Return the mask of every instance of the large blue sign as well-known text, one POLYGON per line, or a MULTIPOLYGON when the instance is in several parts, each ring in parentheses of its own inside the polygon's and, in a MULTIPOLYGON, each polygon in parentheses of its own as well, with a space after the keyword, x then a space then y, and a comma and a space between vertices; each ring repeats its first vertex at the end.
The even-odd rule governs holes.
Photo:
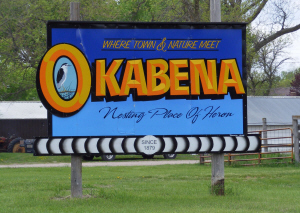
POLYGON ((84 136, 112 137, 153 135, 158 136, 236 135, 246 133, 247 117, 246 102, 245 47, 245 24, 195 24, 129 23, 67 22, 48 22, 48 51, 40 63, 40 72, 37 77, 38 90, 42 101, 49 111, 50 135, 55 137, 84 136))

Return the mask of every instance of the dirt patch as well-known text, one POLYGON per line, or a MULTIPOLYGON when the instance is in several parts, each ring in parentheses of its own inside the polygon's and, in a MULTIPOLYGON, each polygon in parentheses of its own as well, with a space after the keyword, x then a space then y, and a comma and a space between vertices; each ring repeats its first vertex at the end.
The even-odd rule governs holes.
POLYGON ((112 188, 114 186, 112 185, 94 185, 95 187, 104 188, 112 188))

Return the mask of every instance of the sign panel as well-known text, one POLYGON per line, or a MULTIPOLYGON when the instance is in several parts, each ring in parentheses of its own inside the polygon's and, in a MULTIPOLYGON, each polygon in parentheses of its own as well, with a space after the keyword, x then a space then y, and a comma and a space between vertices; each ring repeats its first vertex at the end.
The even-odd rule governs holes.
MULTIPOLYGON (((41 61, 37 76, 37 87, 41 100, 49 112, 48 117, 50 122, 49 131, 51 137, 137 137, 141 138, 152 135, 159 137, 165 136, 240 135, 246 133, 247 123, 246 94, 245 53, 245 24, 211 23, 202 24, 130 23, 76 22, 48 22, 48 50, 41 61)), ((162 149, 158 143, 155 149, 162 149)))

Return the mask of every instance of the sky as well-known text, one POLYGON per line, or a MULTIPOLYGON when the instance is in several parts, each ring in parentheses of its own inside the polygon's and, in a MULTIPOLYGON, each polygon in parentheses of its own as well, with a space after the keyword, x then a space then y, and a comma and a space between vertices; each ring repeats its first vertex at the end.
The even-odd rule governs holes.
MULTIPOLYGON (((278 13, 274 12, 274 5, 271 3, 276 2, 283 3, 285 11, 290 15, 289 20, 285 23, 287 23, 289 28, 290 27, 300 24, 300 1, 298 0, 273 0, 269 1, 261 14, 255 21, 254 24, 260 23, 259 27, 268 29, 270 25, 270 23, 274 22, 275 18, 278 13)), ((300 30, 298 30, 298 31, 288 34, 288 38, 291 42, 291 45, 287 47, 284 51, 287 53, 284 57, 285 58, 289 58, 291 59, 285 61, 284 63, 281 67, 281 71, 292 71, 300 67, 300 30)))
MULTIPOLYGON (((293 38, 292 44, 288 49, 287 47, 287 52, 288 52, 291 58, 291 59, 286 62, 286 66, 290 69, 295 69, 299 67, 300 67, 300 30, 296 31, 298 32, 292 33, 291 38, 292 36, 292 40, 293 38)), ((299 18, 299 22, 300 24, 300 20, 299 18)))
MULTIPOLYGON (((295 69, 300 67, 300 30, 297 31, 291 34, 293 44, 288 48, 288 52, 289 52, 292 59, 288 61, 290 67, 295 69)), ((295 16, 293 21, 291 22, 296 25, 300 23, 300 11, 299 13, 300 5, 300 1, 298 0, 291 0, 291 3, 296 10, 295 16)))
MULTIPOLYGON (((286 51, 291 59, 286 61, 285 66, 286 64, 287 69, 291 69, 289 70, 291 71, 300 67, 300 29, 297 31, 289 34, 292 43, 286 50, 286 51)), ((295 13, 294 14, 292 17, 292 21, 290 22, 290 26, 294 26, 298 24, 300 24, 300 1, 298 0, 278 0, 281 1, 285 1, 289 2, 288 6, 292 6, 291 10, 295 13)))

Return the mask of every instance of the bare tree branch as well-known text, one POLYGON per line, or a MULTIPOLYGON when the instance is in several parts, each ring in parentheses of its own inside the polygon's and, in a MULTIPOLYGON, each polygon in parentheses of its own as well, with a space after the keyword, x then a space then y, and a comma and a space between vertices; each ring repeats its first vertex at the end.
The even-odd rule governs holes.
POLYGON ((261 41, 256 43, 254 46, 254 50, 257 51, 261 49, 262 47, 278 38, 283 35, 293 32, 294 32, 300 29, 300 24, 297 25, 293 27, 282 29, 271 35, 265 38, 261 41))
POLYGON ((269 0, 263 0, 263 2, 261 2, 259 6, 253 14, 248 18, 247 18, 246 22, 250 23, 257 18, 257 17, 261 12, 265 6, 268 1, 269 0))

